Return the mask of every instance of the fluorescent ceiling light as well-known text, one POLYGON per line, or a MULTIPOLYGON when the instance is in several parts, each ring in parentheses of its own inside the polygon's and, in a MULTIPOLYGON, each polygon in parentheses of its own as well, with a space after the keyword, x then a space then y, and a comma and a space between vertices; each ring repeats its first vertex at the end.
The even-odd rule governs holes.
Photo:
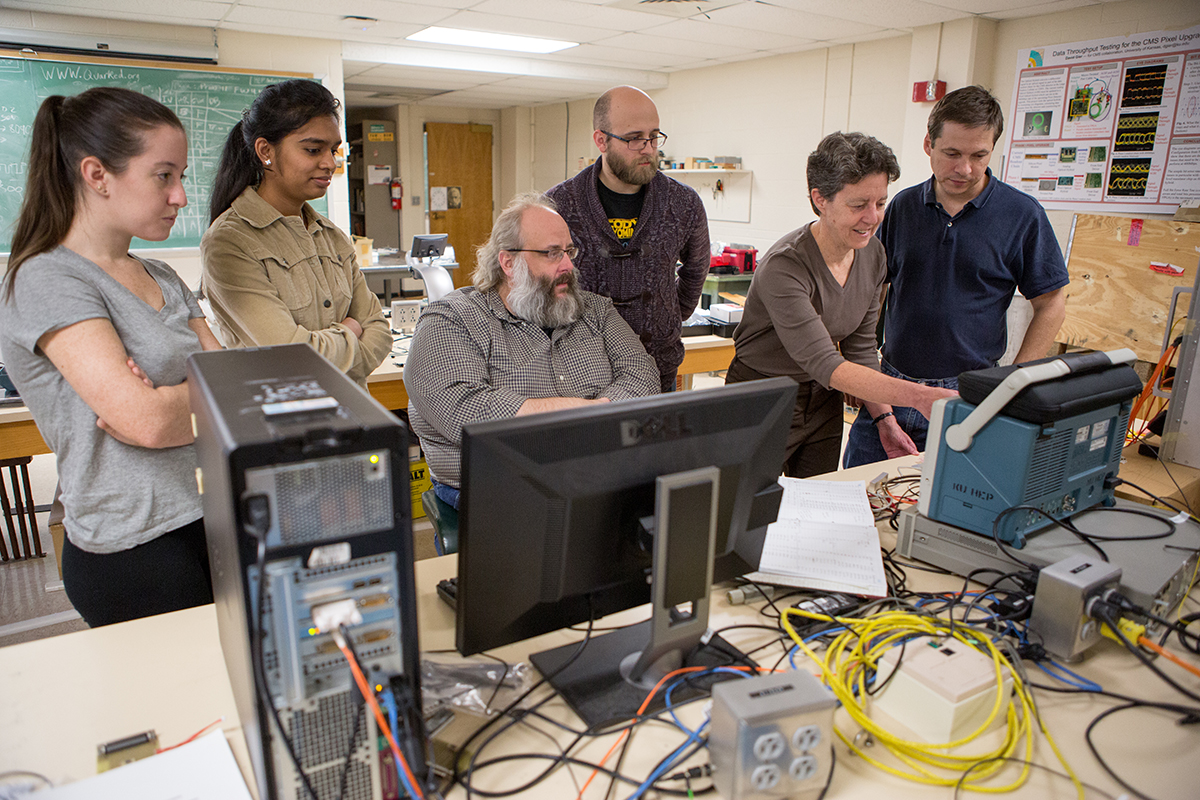
POLYGON ((577 46, 579 43, 539 38, 432 26, 407 37, 407 40, 433 43, 542 54, 551 53, 577 46))

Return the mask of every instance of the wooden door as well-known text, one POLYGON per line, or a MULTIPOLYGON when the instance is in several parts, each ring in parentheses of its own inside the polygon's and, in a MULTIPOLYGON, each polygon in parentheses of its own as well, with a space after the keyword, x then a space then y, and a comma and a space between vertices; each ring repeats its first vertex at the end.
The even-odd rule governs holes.
POLYGON ((491 231, 493 217, 492 126, 483 124, 425 123, 428 153, 428 183, 431 199, 439 188, 446 189, 449 200, 446 210, 436 210, 430 201, 430 233, 447 233, 455 251, 459 267, 454 276, 455 287, 470 285, 476 261, 475 249, 486 241, 491 231))

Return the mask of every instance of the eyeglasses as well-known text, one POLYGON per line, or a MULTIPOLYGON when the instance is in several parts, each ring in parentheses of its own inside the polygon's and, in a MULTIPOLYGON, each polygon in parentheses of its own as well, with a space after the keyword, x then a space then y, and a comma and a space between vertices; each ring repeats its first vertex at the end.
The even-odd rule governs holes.
POLYGON ((602 130, 600 131, 607 136, 621 141, 627 144, 630 149, 636 151, 642 151, 648 142, 656 150, 667 141, 668 137, 665 133, 660 132, 649 137, 627 138, 602 130))
POLYGON ((542 255, 552 264, 558 264, 565 255, 572 260, 576 259, 580 252, 579 248, 573 244, 565 248, 553 247, 546 249, 507 249, 507 252, 524 252, 537 253, 542 255))

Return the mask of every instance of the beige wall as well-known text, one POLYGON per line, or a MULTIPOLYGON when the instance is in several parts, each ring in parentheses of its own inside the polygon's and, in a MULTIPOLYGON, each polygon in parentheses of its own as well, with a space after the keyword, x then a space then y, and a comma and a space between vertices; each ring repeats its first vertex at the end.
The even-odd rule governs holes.
MULTIPOLYGON (((949 90, 978 82, 993 91, 1007 114, 1012 92, 1018 49, 1159 30, 1181 29, 1200 24, 1200 5, 1192 0, 1129 0, 1022 19, 995 21, 974 18, 915 28, 913 34, 671 74, 668 88, 650 92, 659 107, 662 128, 672 137, 663 150, 676 161, 688 156, 738 155, 755 176, 750 223, 711 222, 713 239, 749 243, 761 249, 814 217, 806 198, 805 159, 823 135, 836 130, 861 130, 882 140, 896 151, 903 172, 892 192, 928 179, 930 165, 922 147, 930 104, 911 102, 911 83, 936 78, 947 81, 949 90)), ((523 152, 511 162, 512 179, 501 187, 504 199, 525 188, 546 189, 578 170, 580 157, 593 158, 597 153, 590 139, 590 100, 570 103, 570 131, 564 104, 529 107, 518 111, 529 114, 529 131, 523 118, 511 127, 523 152)), ((1049 212, 1062 246, 1066 244, 1072 212, 1049 212)), ((1006 138, 1000 138, 991 166, 999 174, 1006 138)))

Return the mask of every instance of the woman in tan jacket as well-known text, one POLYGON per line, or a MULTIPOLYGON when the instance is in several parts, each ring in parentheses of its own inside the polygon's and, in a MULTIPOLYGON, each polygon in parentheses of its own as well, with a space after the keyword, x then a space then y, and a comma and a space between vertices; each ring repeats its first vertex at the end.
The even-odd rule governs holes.
POLYGON ((325 195, 336 166, 335 155, 342 141, 338 112, 340 102, 321 84, 307 80, 291 80, 266 87, 228 135, 215 181, 210 208, 210 227, 201 242, 203 292, 210 302, 217 337, 229 348, 307 342, 361 385, 392 349, 392 336, 376 296, 369 290, 357 264, 353 246, 347 235, 307 203, 325 195))

